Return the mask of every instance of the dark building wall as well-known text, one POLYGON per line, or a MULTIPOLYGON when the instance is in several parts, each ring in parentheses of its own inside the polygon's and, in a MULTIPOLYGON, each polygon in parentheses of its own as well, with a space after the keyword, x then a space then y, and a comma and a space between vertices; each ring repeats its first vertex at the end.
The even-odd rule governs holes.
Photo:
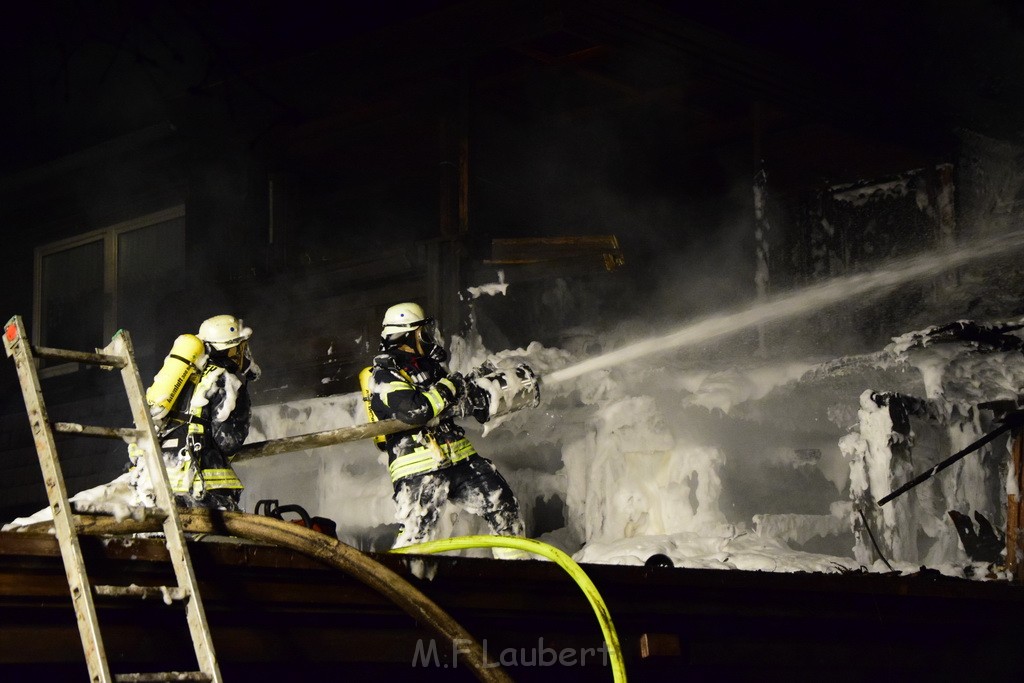
MULTIPOLYGON (((61 27, 90 59, 54 64, 60 74, 81 78, 64 94, 37 71, 19 73, 45 105, 31 136, 8 147, 21 164, 0 178, 0 220, 6 239, 7 281, 0 295, 0 310, 32 319, 34 248, 174 206, 185 207, 187 265, 140 318, 152 324, 130 331, 149 352, 138 359, 144 380, 151 378, 174 337, 227 310, 254 326, 253 349, 266 374, 254 388, 258 404, 354 390, 356 374, 375 352, 380 316, 396 300, 417 299, 435 311, 450 334, 463 329, 472 311, 486 342, 496 350, 537 340, 557 346, 585 328, 593 335, 638 318, 647 330, 750 300, 755 294, 753 175, 766 170, 775 288, 799 285, 815 276, 805 251, 814 229, 804 219, 808 199, 837 184, 888 176, 950 160, 955 147, 943 136, 915 134, 901 145, 898 131, 942 126, 942 122, 898 119, 898 129, 877 125, 884 101, 857 100, 841 80, 807 76, 820 64, 795 64, 702 28, 663 3, 442 3, 420 5, 402 21, 378 17, 359 27, 343 22, 332 39, 322 26, 289 33, 296 16, 282 7, 197 18, 168 2, 133 16, 120 49, 103 53, 103 22, 61 27), (568 238, 571 247, 556 258, 528 264, 495 259, 494 239, 568 238), (583 250, 581 237, 614 235, 626 262, 608 270, 604 253, 583 250), (465 286, 497 281, 513 283, 507 296, 472 302, 458 298, 465 286)), ((28 483, 35 461, 10 363, 1 366, 4 467, 21 471, 4 494, 4 518, 41 508, 41 486, 28 483)), ((116 416, 107 388, 88 372, 47 379, 59 408, 88 423, 116 416), (94 387, 105 398, 92 403, 83 394, 94 387)), ((76 488, 109 480, 124 464, 121 452, 92 444, 69 446, 69 457, 83 462, 76 488)), ((60 46, 39 36, 30 53, 60 46)))

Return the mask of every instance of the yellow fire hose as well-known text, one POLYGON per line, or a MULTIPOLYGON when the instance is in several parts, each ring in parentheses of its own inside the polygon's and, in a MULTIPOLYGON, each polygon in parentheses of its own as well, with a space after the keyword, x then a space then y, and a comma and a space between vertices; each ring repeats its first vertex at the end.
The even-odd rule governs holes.
POLYGON ((613 676, 615 683, 625 683, 626 676, 623 658, 616 631, 612 622, 610 614, 597 588, 578 564, 568 555, 557 548, 536 540, 518 537, 475 535, 444 539, 392 549, 391 553, 405 554, 436 553, 474 548, 496 547, 517 549, 548 558, 564 569, 583 591, 599 621, 609 652, 613 676))

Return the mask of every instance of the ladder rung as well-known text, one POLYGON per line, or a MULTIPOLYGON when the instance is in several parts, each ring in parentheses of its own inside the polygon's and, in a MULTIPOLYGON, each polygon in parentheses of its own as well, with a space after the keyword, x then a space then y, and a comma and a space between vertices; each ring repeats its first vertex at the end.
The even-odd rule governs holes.
POLYGON ((155 598, 160 598, 167 604, 171 604, 171 602, 184 600, 189 597, 189 591, 182 587, 158 586, 140 586, 133 584, 126 586, 102 585, 94 586, 95 594, 103 596, 121 598, 138 598, 142 599, 155 598))
POLYGON ((36 357, 47 359, 69 361, 120 369, 126 366, 126 362, 123 357, 99 353, 93 353, 45 347, 32 347, 36 357))
POLYGON ((212 677, 205 673, 200 671, 194 672, 166 672, 114 674, 114 680, 119 683, 154 683, 176 681, 211 681, 212 677))
POLYGON ((137 429, 82 425, 82 424, 63 422, 53 422, 52 426, 55 432, 78 434, 84 436, 89 436, 107 438, 138 440, 143 436, 143 432, 137 429))

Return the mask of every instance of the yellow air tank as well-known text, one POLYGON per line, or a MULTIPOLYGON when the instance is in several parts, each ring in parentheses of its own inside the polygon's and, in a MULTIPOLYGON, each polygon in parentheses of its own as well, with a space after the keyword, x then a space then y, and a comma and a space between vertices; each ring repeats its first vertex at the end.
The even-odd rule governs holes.
MULTIPOLYGON (((368 418, 369 422, 377 422, 378 418, 373 411, 370 404, 371 399, 370 384, 372 373, 372 367, 365 367, 359 374, 359 381, 364 405, 368 418)), ((385 436, 379 435, 373 438, 375 445, 381 450, 385 450, 385 436)))
POLYGON ((195 381, 205 363, 205 352, 204 343, 197 336, 190 334, 183 334, 176 339, 162 366, 146 393, 146 400, 150 404, 152 417, 158 420, 167 416, 188 380, 195 381))

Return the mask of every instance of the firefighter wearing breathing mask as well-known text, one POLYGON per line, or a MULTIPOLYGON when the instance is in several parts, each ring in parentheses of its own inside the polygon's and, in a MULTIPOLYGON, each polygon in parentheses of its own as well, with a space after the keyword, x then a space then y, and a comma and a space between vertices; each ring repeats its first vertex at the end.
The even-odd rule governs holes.
MULTIPOLYGON (((372 419, 397 419, 417 428, 388 435, 378 445, 388 453, 388 466, 395 493, 396 521, 403 525, 393 547, 399 547, 432 540, 441 511, 446 501, 484 519, 493 535, 524 536, 524 527, 517 499, 508 484, 492 463, 478 454, 460 426, 453 419, 466 389, 465 379, 447 369, 448 354, 435 337, 434 323, 417 303, 406 302, 391 306, 384 315, 379 352, 367 376, 368 409, 372 419)), ((519 553, 495 548, 495 557, 521 557, 519 553)))
MULTIPOLYGON (((244 325, 242 320, 232 315, 218 315, 203 321, 197 334, 185 334, 178 337, 146 394, 157 429, 167 471, 178 506, 211 508, 237 511, 243 486, 230 464, 231 458, 244 443, 250 428, 251 408, 248 383, 258 379, 260 371, 253 358, 249 345, 252 329, 244 325)), ((138 459, 139 451, 130 448, 129 454, 134 466, 138 459)))

